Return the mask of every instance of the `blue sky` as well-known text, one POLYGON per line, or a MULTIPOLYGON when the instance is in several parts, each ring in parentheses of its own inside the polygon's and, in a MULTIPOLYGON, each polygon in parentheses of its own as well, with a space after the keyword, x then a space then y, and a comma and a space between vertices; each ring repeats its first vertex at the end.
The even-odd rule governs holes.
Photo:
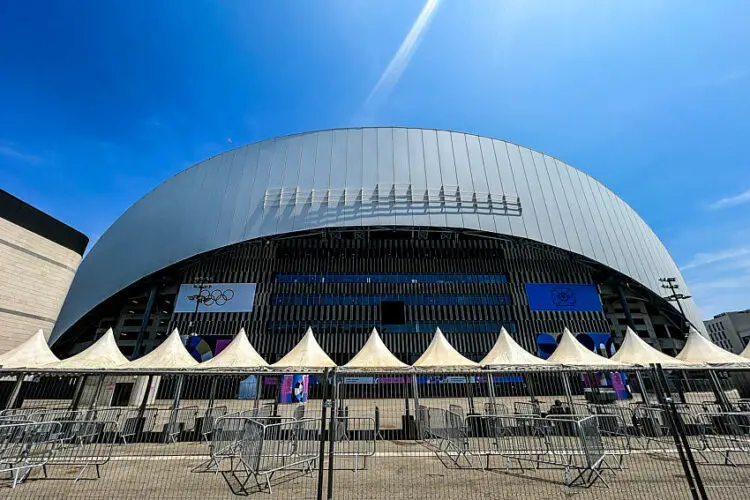
POLYGON ((457 129, 505 139, 552 154, 596 177, 630 203, 662 238, 683 271, 705 317, 729 309, 750 308, 750 80, 750 1, 700 1, 560 2, 452 0, 318 1, 312 2, 176 1, 47 2, 32 0, 5 5, 0 20, 0 186, 88 234, 94 241, 130 204, 167 177, 212 154, 268 137, 313 129, 365 125, 397 125, 457 129))

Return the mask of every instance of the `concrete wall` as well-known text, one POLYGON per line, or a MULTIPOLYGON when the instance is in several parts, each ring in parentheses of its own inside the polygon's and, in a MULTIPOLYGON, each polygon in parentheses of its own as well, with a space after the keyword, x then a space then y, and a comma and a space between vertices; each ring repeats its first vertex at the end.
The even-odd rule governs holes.
POLYGON ((4 353, 23 342, 40 328, 49 336, 54 325, 81 258, 78 253, 4 219, 0 219, 0 353, 4 353))

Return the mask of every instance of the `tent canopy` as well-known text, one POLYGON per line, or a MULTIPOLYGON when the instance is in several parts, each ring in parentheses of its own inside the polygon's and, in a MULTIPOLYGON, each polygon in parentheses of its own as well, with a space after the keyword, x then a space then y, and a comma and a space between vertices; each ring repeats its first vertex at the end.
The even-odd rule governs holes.
POLYGON ((536 356, 533 355, 522 348, 511 336, 503 326, 493 347, 487 355, 480 361, 480 365, 487 366, 553 366, 553 364, 536 356))
POLYGON ((740 354, 739 356, 745 358, 750 359, 750 344, 748 344, 745 348, 740 354))
POLYGON ((269 366, 268 364, 256 351, 249 341, 244 328, 241 328, 229 345, 228 345, 217 355, 211 359, 199 364, 199 368, 256 368, 269 366))
POLYGON ((437 328, 432 341, 420 358, 413 364, 414 367, 425 368, 454 368, 477 367, 478 364, 466 358, 457 351, 447 340, 440 329, 441 328, 437 328))
POLYGON ((321 348, 314 336, 312 329, 309 326, 305 334, 295 347, 280 360, 271 366, 281 368, 320 368, 335 367, 336 365, 321 348))
POLYGON ((390 351, 383 342, 376 329, 374 327, 367 341, 362 348, 348 363, 344 365, 344 368, 406 368, 409 366, 402 362, 394 355, 390 351))
POLYGON ((117 346, 112 329, 111 328, 106 331, 104 335, 93 344, 81 352, 69 358, 59 361, 51 363, 45 367, 54 369, 63 370, 96 369, 109 369, 122 366, 129 363, 128 359, 122 354, 117 346))
POLYGON ((5 353, 0 356, 0 366, 3 368, 41 368, 48 364, 60 360, 52 352, 48 345, 42 329, 40 329, 22 344, 5 353))
POLYGON ((609 367, 628 365, 629 363, 616 362, 592 352, 577 340, 569 330, 565 328, 558 346, 553 353, 548 359, 549 362, 558 364, 574 366, 609 367))
POLYGON ((199 364, 189 353, 184 345, 177 329, 174 329, 172 333, 155 349, 139 359, 132 361, 129 365, 120 367, 130 369, 171 369, 194 368, 199 364))
POLYGON ((696 329, 691 329, 690 333, 683 349, 676 357, 678 360, 690 363, 725 364, 738 364, 750 365, 750 360, 727 351, 718 346, 702 335, 696 329))
POLYGON ((626 327, 626 332, 624 340, 617 352, 610 359, 613 361, 625 364, 636 364, 642 366, 647 366, 653 363, 659 363, 666 367, 684 367, 689 365, 689 364, 674 358, 652 347, 636 334, 630 327, 626 327))

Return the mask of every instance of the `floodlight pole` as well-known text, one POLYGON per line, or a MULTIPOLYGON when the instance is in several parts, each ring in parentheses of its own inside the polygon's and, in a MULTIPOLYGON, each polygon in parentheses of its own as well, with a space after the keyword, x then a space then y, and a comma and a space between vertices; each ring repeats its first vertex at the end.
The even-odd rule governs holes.
MULTIPOLYGON (((188 300, 195 300, 195 309, 191 319, 188 324, 188 330, 192 329, 193 325, 197 318, 198 311, 201 304, 208 304, 211 299, 210 295, 206 296, 202 294, 203 291, 212 287, 211 283, 212 277, 202 276, 196 278, 195 282, 192 286, 199 291, 196 294, 188 296, 188 300)), ((189 331, 188 333, 194 333, 189 331)))
POLYGON ((661 287, 668 290, 672 293, 664 298, 668 301, 672 302, 676 302, 677 307, 681 315, 680 326, 680 334, 685 334, 684 330, 685 324, 692 324, 686 317, 680 300, 685 300, 691 298, 691 296, 680 293, 677 292, 681 286, 677 283, 677 279, 673 277, 663 277, 658 280, 663 283, 661 287))

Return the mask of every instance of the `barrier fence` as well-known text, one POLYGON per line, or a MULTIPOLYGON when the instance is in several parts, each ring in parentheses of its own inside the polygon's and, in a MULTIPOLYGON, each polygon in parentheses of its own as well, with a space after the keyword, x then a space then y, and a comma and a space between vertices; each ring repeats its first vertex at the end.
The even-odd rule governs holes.
POLYGON ((3 497, 30 498, 226 498, 252 495, 261 498, 466 498, 641 498, 747 498, 750 485, 750 371, 709 369, 671 371, 656 366, 619 372, 577 370, 357 372, 340 369, 306 373, 274 371, 85 373, 5 372, 0 374, 0 487, 3 497))

